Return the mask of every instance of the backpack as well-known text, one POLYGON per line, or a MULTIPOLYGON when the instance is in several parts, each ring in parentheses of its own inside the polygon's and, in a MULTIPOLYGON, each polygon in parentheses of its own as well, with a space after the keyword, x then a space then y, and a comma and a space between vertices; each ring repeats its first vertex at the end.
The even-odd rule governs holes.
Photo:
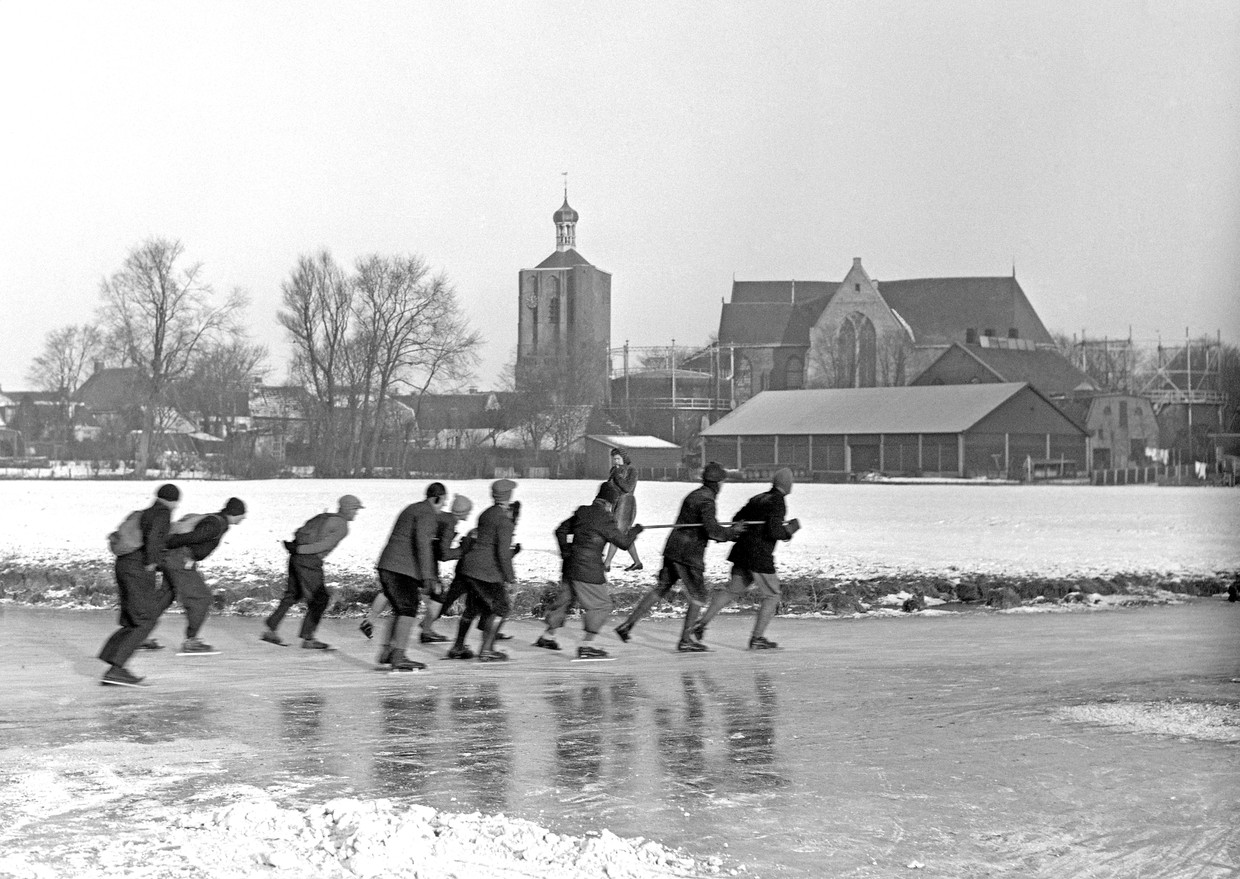
POLYGON ((314 515, 295 531, 293 542, 300 546, 318 543, 322 538, 323 533, 328 520, 338 514, 325 512, 314 515))
POLYGON ((118 557, 134 552, 142 548, 144 544, 141 531, 140 520, 144 510, 139 509, 129 513, 122 521, 116 530, 108 535, 109 548, 113 554, 118 557))
POLYGON ((169 528, 169 534, 187 534, 191 533, 200 521, 205 518, 213 514, 188 514, 184 516, 172 523, 169 528))

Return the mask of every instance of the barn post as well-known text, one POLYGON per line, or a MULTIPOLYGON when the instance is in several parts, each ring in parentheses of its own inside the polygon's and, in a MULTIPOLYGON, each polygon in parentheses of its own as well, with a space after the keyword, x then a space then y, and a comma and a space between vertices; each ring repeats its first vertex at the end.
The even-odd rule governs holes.
POLYGON ((741 436, 739 433, 736 437, 736 469, 740 470, 742 466, 741 451, 741 436))
POLYGON ((844 459, 844 470, 847 474, 852 472, 851 463, 851 448, 848 439, 848 435, 844 433, 843 437, 844 459))
POLYGON ((917 436, 917 467, 919 474, 924 471, 923 458, 923 435, 919 433, 917 436))
POLYGON ((963 432, 957 435, 957 475, 962 478, 965 476, 965 435, 963 432))
POLYGON ((879 433, 879 473, 885 472, 885 434, 879 433))
POLYGON ((812 477, 813 469, 814 471, 813 460, 813 436, 811 433, 808 437, 808 468, 812 477))
POLYGON ((778 466, 779 462, 779 435, 775 433, 774 438, 774 446, 773 451, 774 459, 773 463, 778 466))
POLYGON ((1005 432, 1004 439, 1004 473, 1005 477, 1010 471, 1010 434, 1005 432))

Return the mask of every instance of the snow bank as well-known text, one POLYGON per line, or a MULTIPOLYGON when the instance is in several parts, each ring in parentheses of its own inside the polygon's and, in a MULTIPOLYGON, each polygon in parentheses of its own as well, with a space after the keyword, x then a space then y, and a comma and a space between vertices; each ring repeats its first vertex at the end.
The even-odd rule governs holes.
POLYGON ((186 784, 218 770, 220 762, 243 756, 228 742, 183 742, 143 747, 130 744, 72 745, 35 756, 15 750, 0 753, 0 876, 33 879, 68 875, 106 879, 134 876, 208 875, 222 879, 260 874, 273 877, 395 877, 401 879, 472 879, 478 877, 568 879, 667 879, 720 874, 722 861, 714 857, 702 863, 650 840, 621 838, 605 830, 582 837, 558 834, 532 822, 507 816, 442 812, 424 806, 395 804, 389 800, 335 799, 305 808, 283 807, 265 792, 246 786, 204 788, 198 796, 185 797, 186 784), (203 808, 196 798, 225 799, 225 803, 203 808))

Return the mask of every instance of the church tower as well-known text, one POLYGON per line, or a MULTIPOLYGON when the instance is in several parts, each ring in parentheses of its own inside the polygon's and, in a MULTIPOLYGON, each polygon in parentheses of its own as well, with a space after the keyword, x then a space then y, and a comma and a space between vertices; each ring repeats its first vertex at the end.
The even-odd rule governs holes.
POLYGON ((606 404, 609 396, 610 304, 611 275, 592 265, 576 251, 576 226, 580 215, 568 204, 566 186, 564 203, 552 216, 556 231, 556 250, 534 268, 520 270, 518 282, 519 310, 518 324, 517 383, 520 389, 554 374, 561 379, 560 384, 577 403, 606 404))

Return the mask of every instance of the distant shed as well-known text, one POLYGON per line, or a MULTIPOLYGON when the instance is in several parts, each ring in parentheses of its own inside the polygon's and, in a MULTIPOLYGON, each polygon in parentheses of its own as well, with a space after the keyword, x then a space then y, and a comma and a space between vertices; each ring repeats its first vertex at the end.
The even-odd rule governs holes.
POLYGON ((646 475, 675 475, 682 462, 683 450, 680 446, 654 436, 596 435, 586 435, 585 440, 585 461, 589 477, 603 479, 608 476, 611 466, 610 456, 612 449, 621 449, 629 458, 631 463, 641 471, 650 471, 646 475))
POLYGON ((890 474, 953 476, 1022 476, 1028 463, 1060 462, 1055 471, 1063 475, 1088 469, 1090 446, 1087 431, 1026 382, 986 384, 770 391, 764 391, 701 432, 703 460, 714 460, 730 468, 761 472, 787 466, 802 474, 880 472, 890 474))

